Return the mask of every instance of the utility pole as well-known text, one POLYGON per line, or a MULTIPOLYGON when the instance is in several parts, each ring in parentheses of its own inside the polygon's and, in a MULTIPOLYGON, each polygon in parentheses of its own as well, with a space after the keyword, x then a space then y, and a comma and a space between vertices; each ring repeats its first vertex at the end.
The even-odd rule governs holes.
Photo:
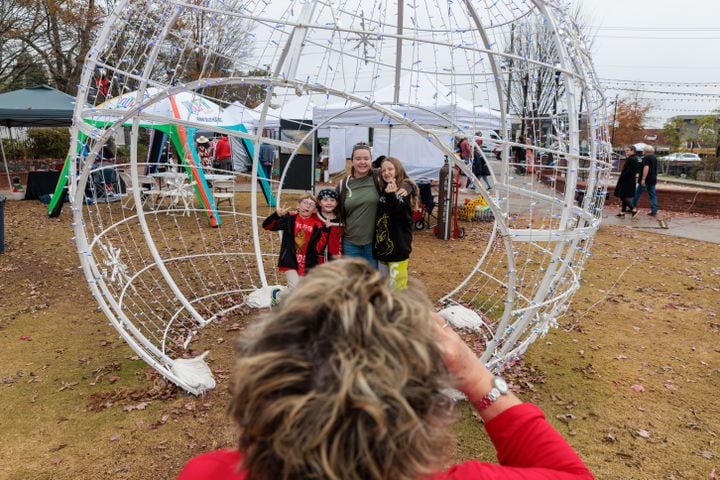
POLYGON ((617 110, 619 94, 616 94, 615 101, 613 117, 613 127, 611 137, 611 146, 614 150, 614 139, 615 133, 617 126, 617 110))
MULTIPOLYGON (((512 72, 513 66, 513 58, 511 57, 509 61, 508 68, 507 89, 506 108, 505 112, 509 113, 510 109, 511 101, 512 72)), ((510 45, 510 53, 515 55, 514 48, 514 37, 515 23, 511 24, 510 45)))

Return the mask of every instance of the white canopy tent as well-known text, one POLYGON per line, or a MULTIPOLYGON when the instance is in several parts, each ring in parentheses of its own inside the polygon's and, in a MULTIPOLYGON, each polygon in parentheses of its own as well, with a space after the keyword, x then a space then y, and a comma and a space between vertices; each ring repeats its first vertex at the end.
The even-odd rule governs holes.
POLYGON ((260 113, 253 109, 247 107, 238 101, 237 100, 223 109, 221 116, 223 123, 228 125, 243 124, 249 129, 251 128, 256 129, 259 123, 260 117, 260 113))
MULTIPOLYGON (((281 108, 268 108, 266 119, 264 124, 265 128, 271 128, 276 129, 280 128, 280 120, 294 120, 296 121, 312 119, 313 111, 316 105, 315 100, 308 95, 295 98, 295 94, 293 90, 292 97, 289 93, 281 94, 280 98, 283 102, 281 108)), ((255 110, 258 115, 258 119, 264 105, 259 105, 255 110)))
MULTIPOLYGON (((332 173, 345 169, 345 160, 349 158, 354 140, 364 136, 358 133, 358 129, 374 128, 373 143, 375 156, 393 154, 400 157, 410 176, 436 176, 444 161, 444 154, 425 137, 421 136, 380 112, 369 107, 359 107, 355 103, 347 101, 313 108, 313 123, 330 128, 330 150, 329 168, 332 173)), ((460 130, 472 135, 476 130, 487 129, 497 130, 502 127, 500 113, 485 107, 474 106, 471 102, 454 94, 449 88, 425 74, 420 74, 411 79, 408 75, 402 79, 397 97, 404 101, 394 103, 395 89, 393 84, 375 92, 375 101, 420 125, 447 129, 448 134, 437 136, 442 142, 452 146, 454 136, 460 130)))

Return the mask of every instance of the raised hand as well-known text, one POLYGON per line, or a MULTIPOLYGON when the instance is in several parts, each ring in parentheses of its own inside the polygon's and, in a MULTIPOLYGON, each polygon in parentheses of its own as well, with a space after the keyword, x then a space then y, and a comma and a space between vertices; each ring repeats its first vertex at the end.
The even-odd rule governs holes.
POLYGON ((287 203, 285 203, 281 206, 279 206, 276 208, 276 212, 278 216, 282 216, 289 212, 290 211, 287 205, 287 203))
POLYGON ((443 355, 444 362, 449 372, 458 380, 460 389, 464 391, 464 380, 469 376, 470 371, 477 370, 481 371, 485 369, 474 352, 472 351, 452 328, 446 320, 438 314, 432 311, 431 315, 434 321, 434 328, 439 348, 443 355))
POLYGON ((332 226, 332 222, 331 219, 327 218, 320 214, 320 212, 316 212, 316 216, 324 223, 325 227, 329 228, 332 226))

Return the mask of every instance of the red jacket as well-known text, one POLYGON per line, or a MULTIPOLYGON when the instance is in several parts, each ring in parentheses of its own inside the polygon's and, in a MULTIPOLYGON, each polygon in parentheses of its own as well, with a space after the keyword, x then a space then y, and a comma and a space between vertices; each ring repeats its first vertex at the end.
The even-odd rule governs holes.
POLYGON ((215 146, 215 160, 222 160, 226 159, 231 158, 231 148, 229 140, 226 136, 222 136, 217 142, 215 146))
POLYGON ((283 232, 278 260, 279 271, 296 270, 299 276, 304 276, 306 272, 319 263, 319 254, 325 248, 327 241, 327 233, 324 228, 323 222, 315 215, 305 218, 295 213, 288 213, 279 217, 275 211, 265 219, 262 225, 265 230, 283 232))
MULTIPOLYGON (((593 476, 578 456, 562 437, 546 420, 542 411, 537 407, 527 402, 507 409, 486 424, 486 429, 497 451, 499 465, 481 462, 475 460, 452 466, 447 470, 433 475, 433 480, 577 480, 592 480, 593 476)), ((177 480, 245 480, 246 472, 236 470, 243 457, 237 450, 219 450, 203 454, 190 460, 180 474, 177 480)))

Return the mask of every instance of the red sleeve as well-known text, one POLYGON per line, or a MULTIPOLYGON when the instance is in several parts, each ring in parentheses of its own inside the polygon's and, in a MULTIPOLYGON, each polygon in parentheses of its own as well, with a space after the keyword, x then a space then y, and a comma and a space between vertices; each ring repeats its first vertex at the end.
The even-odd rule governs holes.
POLYGON ((342 255, 342 227, 336 226, 332 226, 330 230, 328 241, 328 253, 333 257, 338 257, 342 255))
POLYGON ((470 146, 467 140, 463 140, 460 145, 461 152, 461 156, 464 158, 469 158, 472 153, 470 146))
POLYGON ((245 472, 239 472, 238 470, 242 457, 237 450, 219 450, 206 453, 193 458, 185 466, 178 476, 177 480, 244 480, 246 476, 245 472))
POLYGON ((435 477, 435 479, 470 479, 481 478, 485 480, 592 480, 593 476, 576 453, 557 431, 547 422, 542 411, 533 404, 523 403, 506 410, 486 424, 486 429, 497 451, 499 465, 470 461, 453 467, 435 477))
POLYGON ((317 242, 315 246, 315 252, 319 254, 323 252, 327 246, 330 232, 325 226, 325 224, 319 217, 315 216, 313 218, 315 222, 314 223, 313 228, 319 230, 319 234, 317 238, 317 242))

